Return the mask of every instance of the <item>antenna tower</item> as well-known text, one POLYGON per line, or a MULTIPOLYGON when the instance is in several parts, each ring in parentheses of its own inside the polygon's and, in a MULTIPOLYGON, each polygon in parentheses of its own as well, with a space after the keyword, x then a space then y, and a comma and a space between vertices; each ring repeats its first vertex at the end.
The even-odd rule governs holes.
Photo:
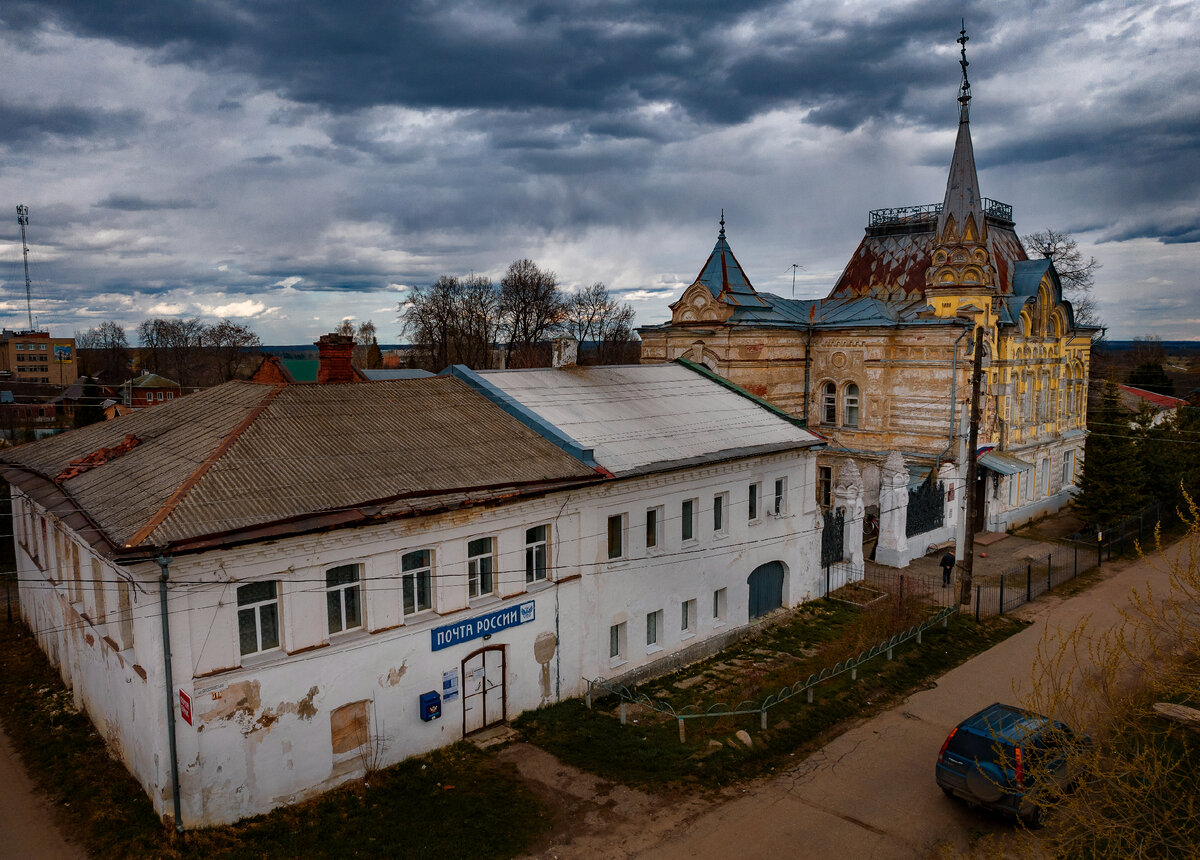
POLYGON ((23 204, 16 205, 18 223, 20 227, 23 250, 25 281, 27 299, 28 327, 29 332, 34 330, 32 313, 31 296, 31 284, 28 261, 29 249, 27 244, 26 229, 29 222, 29 211, 27 206, 23 204))

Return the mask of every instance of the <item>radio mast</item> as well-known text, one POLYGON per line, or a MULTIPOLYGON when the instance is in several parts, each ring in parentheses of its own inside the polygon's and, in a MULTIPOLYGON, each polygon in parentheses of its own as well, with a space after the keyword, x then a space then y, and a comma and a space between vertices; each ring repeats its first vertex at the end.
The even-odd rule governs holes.
POLYGON ((29 211, 27 206, 23 204, 16 205, 18 223, 20 228, 23 250, 25 281, 27 298, 28 326, 29 331, 34 331, 31 301, 31 284, 28 260, 29 250, 26 237, 26 228, 29 222, 29 211))

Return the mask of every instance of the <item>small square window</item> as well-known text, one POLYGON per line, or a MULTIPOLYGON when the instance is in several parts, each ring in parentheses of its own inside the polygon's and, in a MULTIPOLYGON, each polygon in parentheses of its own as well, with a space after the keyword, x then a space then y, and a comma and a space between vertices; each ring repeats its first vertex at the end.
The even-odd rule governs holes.
POLYGON ((526 583, 532 583, 547 580, 549 563, 548 554, 548 525, 526 528, 526 583))
POLYGON ((759 520, 760 516, 760 506, 761 484, 756 482, 749 485, 748 500, 748 519, 752 522, 759 520))
POLYGON ((681 512, 681 541, 686 542, 694 540, 696 536, 696 509, 697 507, 695 498, 682 501, 681 512))
POLYGON ((406 615, 430 609, 432 605, 432 550, 426 549, 405 553, 401 559, 402 576, 403 608, 406 615))
POLYGON ((494 577, 495 563, 494 540, 490 537, 484 537, 469 541, 467 549, 468 557, 468 572, 469 598, 474 598, 494 593, 494 577))

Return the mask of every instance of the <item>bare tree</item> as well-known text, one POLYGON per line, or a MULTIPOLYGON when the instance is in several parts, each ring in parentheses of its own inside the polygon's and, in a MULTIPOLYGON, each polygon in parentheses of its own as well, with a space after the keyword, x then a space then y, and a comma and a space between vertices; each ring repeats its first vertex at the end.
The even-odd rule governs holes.
POLYGON ((507 339, 506 366, 515 367, 537 366, 540 362, 538 346, 560 328, 566 309, 566 301, 558 288, 557 276, 554 272, 541 270, 532 260, 525 258, 512 263, 501 282, 500 297, 500 311, 503 333, 507 339))
POLYGON ((252 349, 262 345, 259 336, 246 326, 235 323, 227 318, 206 329, 204 333, 204 342, 213 351, 213 358, 221 381, 228 381, 236 377, 249 360, 252 349))
POLYGON ((430 370, 439 371, 451 364, 464 364, 475 369, 490 367, 491 348, 499 329, 500 294, 491 280, 477 275, 463 277, 442 275, 431 286, 414 288, 399 307, 404 334, 425 353, 422 363, 430 370))
POLYGON ((594 344, 594 364, 620 363, 629 360, 630 345, 635 343, 632 330, 634 311, 630 305, 620 303, 610 295, 605 285, 600 281, 572 295, 567 301, 561 328, 581 343, 580 355, 582 360, 585 353, 583 345, 590 342, 594 344))
POLYGON ((182 320, 157 318, 143 321, 138 328, 139 340, 142 347, 142 367, 158 373, 168 373, 178 382, 185 387, 193 384, 200 369, 198 365, 207 328, 198 317, 182 320))
POLYGON ((1095 273, 1101 266, 1094 256, 1085 258, 1076 241, 1070 234, 1049 229, 1022 236, 1022 241, 1028 253, 1052 259, 1062 284, 1065 298, 1071 302, 1076 322, 1085 325, 1101 326, 1097 303, 1092 293, 1095 273))
POLYGON ((76 332, 75 337, 83 375, 98 376, 112 383, 122 381, 128 376, 130 359, 129 346, 124 328, 114 321, 106 321, 84 332, 76 332))

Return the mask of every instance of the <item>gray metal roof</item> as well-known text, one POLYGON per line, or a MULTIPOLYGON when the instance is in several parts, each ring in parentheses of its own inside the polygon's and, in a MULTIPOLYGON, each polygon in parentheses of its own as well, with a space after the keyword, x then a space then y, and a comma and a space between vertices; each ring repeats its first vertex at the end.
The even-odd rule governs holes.
POLYGON ((292 531, 312 517, 326 524, 504 498, 557 484, 595 480, 598 473, 565 453, 458 380, 443 376, 423 379, 364 383, 272 386, 236 381, 147 410, 2 452, 0 461, 15 484, 62 492, 118 548, 150 547, 287 524, 292 531), (90 455, 104 462, 78 474, 69 474, 73 462, 90 455), (118 454, 96 454, 132 436, 138 443, 118 454))
POLYGON ((360 369, 360 371, 367 379, 371 381, 425 378, 434 375, 429 371, 413 368, 397 368, 395 369, 360 369))
POLYGON ((479 376, 584 447, 592 449, 597 462, 615 475, 620 476, 730 459, 734 457, 821 444, 823 440, 742 393, 679 364, 574 367, 480 372, 479 376))

